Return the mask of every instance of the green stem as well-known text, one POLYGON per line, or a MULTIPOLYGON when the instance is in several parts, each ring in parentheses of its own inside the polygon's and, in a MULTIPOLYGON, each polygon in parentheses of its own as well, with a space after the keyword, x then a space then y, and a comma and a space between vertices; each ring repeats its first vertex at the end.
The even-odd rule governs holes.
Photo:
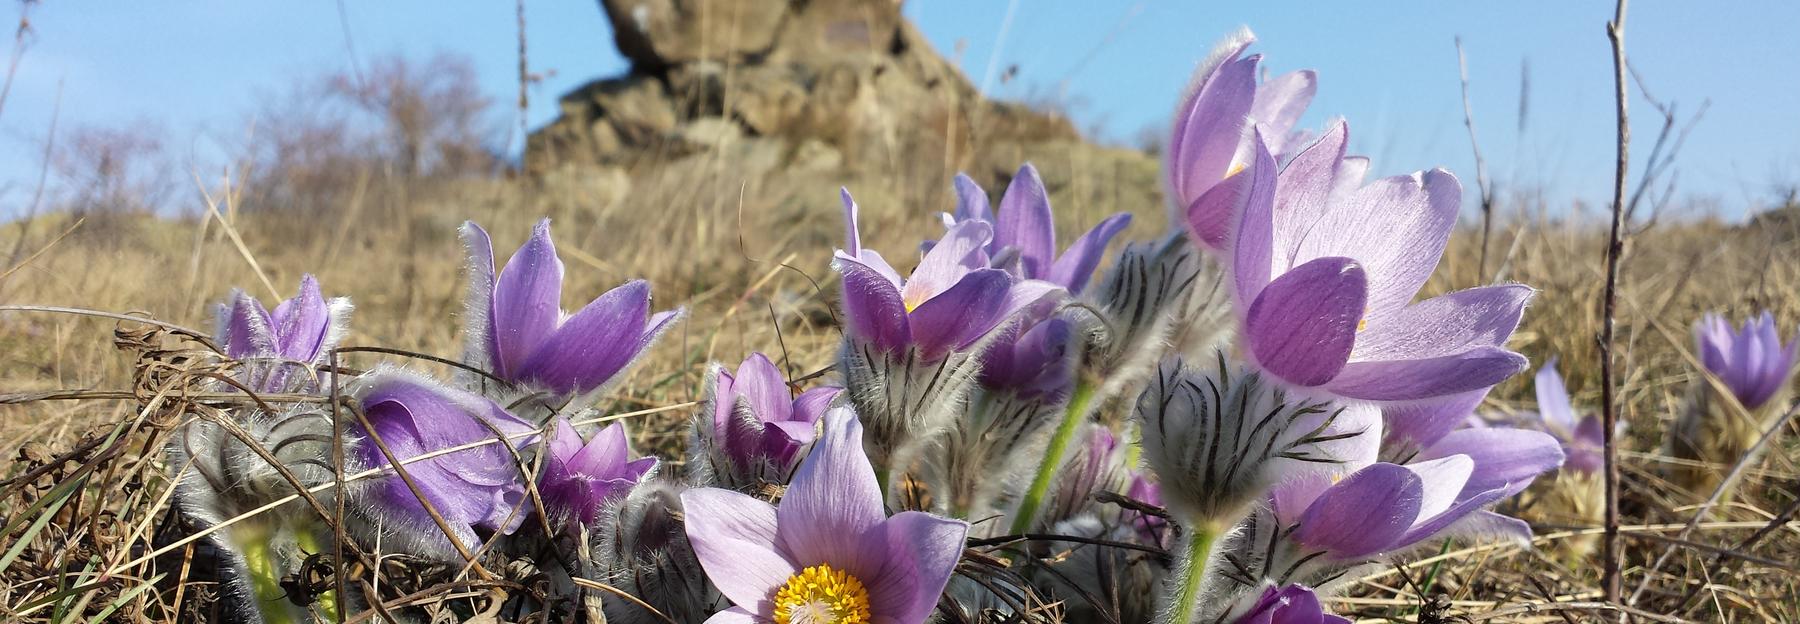
POLYGON ((1210 556, 1212 545, 1222 530, 1208 523, 1198 523, 1193 527, 1194 531, 1190 539, 1186 560, 1186 566, 1176 598, 1177 602, 1168 613, 1172 624, 1183 624, 1193 621, 1210 556))
POLYGON ((1029 489, 1022 500, 1011 525, 1011 534, 1023 534, 1029 532, 1038 510, 1045 498, 1066 453, 1069 444, 1078 428, 1086 419, 1087 407, 1093 398, 1095 386, 1083 380, 1078 382, 1071 395, 1062 420, 1050 441, 1041 464, 1029 489))
POLYGON ((297 624, 285 595, 285 591, 280 585, 280 571, 270 545, 270 535, 265 532, 246 531, 237 542, 237 547, 243 558, 251 578, 254 599, 258 610, 262 615, 265 624, 297 624))

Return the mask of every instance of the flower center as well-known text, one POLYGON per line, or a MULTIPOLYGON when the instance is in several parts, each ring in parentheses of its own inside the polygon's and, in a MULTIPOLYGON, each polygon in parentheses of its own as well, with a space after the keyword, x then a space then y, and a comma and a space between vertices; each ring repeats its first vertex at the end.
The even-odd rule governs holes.
POLYGON ((868 591, 857 578, 825 564, 805 568, 794 575, 775 593, 773 620, 778 624, 866 624, 872 620, 868 591))

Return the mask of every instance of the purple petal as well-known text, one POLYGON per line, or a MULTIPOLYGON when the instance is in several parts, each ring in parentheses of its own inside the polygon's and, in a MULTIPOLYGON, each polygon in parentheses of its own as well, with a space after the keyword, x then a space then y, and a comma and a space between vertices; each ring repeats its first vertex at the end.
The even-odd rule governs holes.
POLYGON ((792 407, 792 398, 782 374, 775 364, 761 353, 753 353, 738 367, 736 380, 733 386, 733 392, 747 399, 756 417, 763 422, 787 420, 792 407))
POLYGON ((1288 136, 1314 97, 1317 84, 1315 71, 1302 70, 1284 74, 1259 85, 1249 115, 1277 145, 1270 147, 1273 154, 1285 151, 1279 143, 1288 136))
POLYGON ((1289 382, 1303 386, 1317 386, 1329 382, 1343 370, 1355 343, 1358 324, 1364 310, 1366 283, 1362 268, 1349 258, 1322 258, 1296 268, 1270 282, 1250 306, 1245 321, 1245 334, 1251 354, 1264 369, 1289 382))
POLYGON ((518 369, 517 377, 561 393, 583 393, 604 385, 634 359, 642 349, 649 304, 649 283, 637 279, 604 293, 572 316, 551 334, 540 341, 540 345, 518 369))
MULTIPOLYGON (((1251 193, 1246 197, 1241 213, 1230 221, 1232 230, 1229 234, 1232 260, 1233 298, 1238 310, 1246 310, 1270 280, 1274 264, 1279 257, 1284 269, 1288 258, 1274 246, 1277 236, 1275 206, 1278 186, 1262 180, 1256 180, 1251 193)), ((1261 178, 1273 172, 1273 168, 1264 166, 1267 162, 1259 152, 1248 173, 1261 178)), ((1265 148, 1260 141, 1253 141, 1259 151, 1265 148)), ((1190 231, 1196 230, 1196 226, 1190 225, 1190 231)))
POLYGON ((558 416, 555 420, 552 437, 547 442, 551 457, 567 462, 576 456, 582 450, 584 443, 580 435, 573 428, 564 417, 558 416))
POLYGON ((1305 545, 1326 550, 1338 559, 1354 559, 1386 551, 1403 536, 1419 515, 1423 494, 1421 479, 1405 467, 1381 462, 1361 469, 1323 492, 1304 512, 1293 535, 1296 541, 1305 545))
POLYGON ((1102 259, 1110 241, 1130 224, 1131 217, 1130 213, 1118 213, 1104 220, 1079 238, 1054 261, 1045 280, 1062 286, 1072 294, 1079 294, 1102 259))
POLYGON ((994 218, 989 206, 989 200, 985 191, 974 180, 963 174, 959 173, 955 178, 953 184, 958 201, 955 214, 955 221, 975 220, 993 222, 994 218))
POLYGON ((560 308, 561 285, 564 269, 550 236, 548 218, 537 224, 531 237, 511 258, 500 272, 496 281, 490 316, 490 338, 493 342, 494 372, 499 377, 511 380, 519 378, 528 358, 533 357, 544 341, 556 328, 561 313, 560 308))
POLYGON ((240 290, 234 290, 231 297, 231 306, 224 327, 223 340, 227 355, 235 359, 255 357, 270 357, 276 353, 277 346, 272 319, 261 303, 247 293, 240 290))
POLYGON ((1503 285, 1468 289, 1432 298, 1380 317, 1375 316, 1372 307, 1351 359, 1359 361, 1426 359, 1459 353, 1476 347, 1504 345, 1519 323, 1526 305, 1536 291, 1524 285, 1503 285))
POLYGON ((1563 436, 1571 435, 1576 427, 1576 416, 1563 379, 1556 369, 1557 358, 1553 357, 1535 375, 1534 386, 1539 412, 1546 424, 1550 426, 1552 431, 1563 436))
POLYGON ((1265 144, 1261 131, 1252 131, 1251 143, 1253 151, 1246 170, 1227 177, 1188 204, 1185 217, 1189 232, 1204 249, 1223 250, 1229 236, 1233 218, 1247 213, 1251 204, 1263 204, 1273 200, 1277 175, 1275 160, 1265 144))
POLYGON ((956 565, 962 556, 969 525, 965 522, 913 511, 896 514, 882 525, 885 540, 880 546, 884 557, 879 570, 865 579, 874 613, 897 622, 925 622, 933 612, 956 565))
POLYGON ((993 237, 994 246, 1001 249, 1015 248, 1021 260, 1024 278, 1040 278, 1048 275, 1055 252, 1055 234, 1053 217, 1047 193, 1035 167, 1028 163, 1021 167, 1010 183, 1002 199, 993 237))
POLYGON ((464 363, 482 370, 491 370, 499 358, 493 351, 491 316, 496 272, 491 241, 488 233, 473 221, 466 221, 460 229, 460 235, 468 254, 468 280, 463 322, 466 335, 463 354, 464 363))
POLYGON ((1464 454, 1474 461, 1474 471, 1458 496, 1469 497, 1488 490, 1505 488, 1511 495, 1523 491, 1536 476, 1561 466, 1565 458, 1560 442, 1554 437, 1542 432, 1508 428, 1484 428, 1453 431, 1421 454, 1417 461, 1426 461, 1464 454))
POLYGON ((842 252, 835 255, 834 266, 843 276, 843 291, 842 298, 847 330, 851 335, 871 343, 879 349, 889 352, 897 352, 911 342, 911 333, 908 327, 907 310, 899 289, 877 270, 842 252))
POLYGON ((778 547, 778 511, 766 502, 737 492, 714 488, 695 488, 680 494, 685 514, 685 530, 702 567, 719 591, 739 607, 768 618, 773 614, 772 596, 801 568, 778 547))
POLYGON ((1370 274, 1369 315, 1371 325, 1381 324, 1389 313, 1397 312, 1411 301, 1437 266, 1455 223, 1460 203, 1461 187, 1453 175, 1441 170, 1432 170, 1420 176, 1396 176, 1379 180, 1340 197, 1333 197, 1323 215, 1307 229, 1295 250, 1295 263, 1319 257, 1348 256, 1364 264, 1370 274))
POLYGON ((1528 367, 1528 361, 1522 356, 1499 347, 1479 347, 1462 353, 1427 359, 1389 361, 1351 362, 1326 386, 1328 390, 1343 397, 1375 401, 1402 401, 1438 397, 1490 387, 1528 367))
POLYGON ((949 289, 917 306, 907 318, 912 337, 926 360, 933 360, 947 352, 967 347, 991 331, 1006 317, 1012 279, 1006 272, 994 269, 983 269, 970 273, 949 289))
POLYGON ((1176 136, 1172 137, 1169 154, 1170 178, 1178 205, 1187 205, 1225 177, 1243 139, 1246 120, 1256 93, 1256 70, 1260 57, 1237 59, 1224 61, 1184 108, 1176 136))
POLYGON ((791 421, 811 424, 816 422, 832 403, 845 389, 832 386, 810 388, 793 401, 790 417, 791 421))
POLYGON ((849 409, 839 408, 827 411, 822 435, 795 475, 777 510, 779 536, 783 551, 792 555, 792 561, 804 565, 827 563, 845 569, 862 569, 859 563, 864 557, 879 557, 882 553, 864 553, 860 547, 863 535, 881 524, 886 518, 881 492, 862 444, 862 426, 849 409))
POLYGON ((967 221, 956 224, 923 258, 906 282, 901 292, 903 300, 910 309, 915 309, 927 301, 957 284, 971 270, 965 259, 981 252, 992 238, 992 226, 985 222, 977 221, 967 221))
POLYGON ((330 327, 329 306, 322 296, 318 282, 310 273, 302 276, 299 292, 294 298, 284 301, 277 306, 272 315, 273 326, 279 352, 282 357, 290 360, 309 363, 316 360, 330 327))
POLYGON ((1302 240, 1326 215, 1335 189, 1348 138, 1347 125, 1340 120, 1332 125, 1315 143, 1301 151, 1281 170, 1273 203, 1273 232, 1271 242, 1275 267, 1281 271, 1301 262, 1297 257, 1302 240))
POLYGON ((1386 434, 1389 440, 1410 442, 1414 448, 1430 447, 1467 421, 1490 390, 1485 388, 1426 401, 1406 403, 1384 407, 1383 411, 1386 418, 1386 434))
POLYGON ((1457 500, 1454 505, 1440 513, 1424 519, 1417 524, 1392 546, 1393 549, 1403 548, 1435 537, 1485 508, 1511 495, 1504 489, 1495 489, 1457 500))
POLYGON ((859 209, 847 188, 840 188, 840 194, 845 216, 846 234, 846 246, 845 251, 852 257, 860 256, 862 252, 859 229, 859 209))

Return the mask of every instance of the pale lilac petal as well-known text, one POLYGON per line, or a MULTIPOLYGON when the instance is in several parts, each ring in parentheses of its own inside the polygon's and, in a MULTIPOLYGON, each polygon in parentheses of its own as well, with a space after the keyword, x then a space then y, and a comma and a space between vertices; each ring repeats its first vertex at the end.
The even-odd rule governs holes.
POLYGON ((1393 549, 1403 548, 1436 537, 1446 530, 1485 508, 1511 495, 1506 489, 1495 489, 1457 500, 1453 506, 1438 514, 1425 518, 1417 524, 1392 546, 1393 549))
MULTIPOLYGON (((1275 202, 1279 192, 1279 185, 1260 181, 1252 187, 1257 190, 1246 197, 1242 212, 1232 220, 1230 238, 1234 304, 1238 310, 1247 310, 1260 292, 1271 280, 1274 264, 1280 252, 1276 246, 1276 225, 1275 202)), ((1274 169, 1257 165, 1266 163, 1259 154, 1248 173, 1260 177, 1274 169)), ((1284 271, 1286 259, 1284 254, 1281 258, 1284 271)))
MULTIPOLYGON (((963 174, 959 173, 955 178, 953 184, 958 201, 955 213, 955 221, 977 220, 990 222, 994 221, 986 192, 974 180, 963 174)), ((955 225, 951 223, 947 227, 955 225)))
MULTIPOLYGON (((1265 132, 1272 142, 1279 143, 1288 136, 1314 97, 1317 85, 1316 74, 1311 70, 1300 70, 1278 76, 1259 85, 1249 115, 1254 122, 1266 128, 1265 132)), ((1276 154, 1285 151, 1279 146, 1272 146, 1271 151, 1276 154)))
POLYGON ((1576 428, 1576 415, 1563 379, 1556 369, 1558 358, 1552 357, 1537 373, 1534 380, 1534 388, 1539 412, 1543 419, 1558 435, 1567 436, 1572 434, 1576 428))
POLYGON ((1041 278, 1048 274, 1055 255, 1055 233, 1053 216, 1045 187, 1035 167, 1028 163, 1020 168, 1003 195, 993 235, 993 246, 1000 249, 1015 248, 1020 258, 1024 277, 1041 278))
POLYGON ((1469 497, 1488 490, 1505 488, 1513 494, 1523 491, 1535 477, 1562 465, 1565 455, 1557 438, 1543 432, 1508 428, 1481 428, 1452 431, 1418 457, 1419 462, 1459 455, 1470 457, 1474 463, 1474 470, 1458 496, 1469 497))
POLYGON ((1360 334, 1351 358, 1354 362, 1423 359, 1455 354, 1477 347, 1504 345, 1518 325, 1525 308, 1535 291, 1524 285, 1502 285, 1468 289, 1432 298, 1380 317, 1375 316, 1372 307, 1360 334))
POLYGON ((845 390, 839 387, 825 386, 810 389, 804 392, 793 401, 790 417, 791 421, 810 424, 815 423, 831 404, 845 390))
POLYGON ((1119 213, 1105 219, 1078 239, 1055 260, 1044 280, 1062 286, 1072 294, 1080 293, 1103 258, 1109 242, 1131 223, 1130 213, 1119 213))
POLYGON ((852 569, 864 557, 879 557, 884 553, 861 553, 859 546, 863 535, 881 524, 886 518, 881 492, 873 469, 863 448, 862 426, 850 409, 838 408, 826 412, 824 429, 813 450, 801 464, 777 510, 780 543, 796 564, 810 565, 822 562, 839 562, 852 569))
POLYGON ((1172 185, 1179 204, 1185 204, 1200 196, 1209 187, 1225 177, 1243 139, 1247 119, 1256 91, 1256 70, 1260 57, 1254 56, 1249 58, 1227 60, 1218 67, 1216 74, 1206 81, 1182 114, 1184 122, 1172 140, 1169 153, 1172 185))
POLYGON ((1296 541, 1307 546, 1324 549, 1339 559, 1359 558, 1388 550, 1412 525, 1419 514, 1423 493, 1419 477, 1405 467, 1379 462, 1360 470, 1323 492, 1304 512, 1293 535, 1296 541))
POLYGON ((1448 455, 1435 459, 1415 461, 1404 466, 1419 477, 1421 485, 1421 501, 1418 515, 1422 518, 1429 518, 1450 509, 1456 502, 1475 469, 1475 460, 1465 455, 1448 455))
POLYGON ((1207 249, 1222 250, 1230 236, 1234 218, 1248 213, 1250 204, 1261 204, 1273 201, 1278 174, 1274 158, 1268 148, 1260 131, 1253 131, 1250 139, 1252 154, 1245 170, 1227 177, 1188 204, 1185 215, 1185 222, 1196 243, 1207 249))
POLYGON ((1185 90, 1184 95, 1174 114, 1174 122, 1164 160, 1165 178, 1178 205, 1187 184, 1187 159, 1176 156, 1198 151, 1199 147, 1189 148, 1190 136, 1210 136, 1213 132, 1197 128, 1190 132, 1191 127, 1202 125, 1211 120, 1215 106, 1202 98, 1208 85, 1217 79, 1223 66, 1236 60, 1254 40, 1254 36, 1245 28, 1218 43, 1206 59, 1194 71, 1185 90))
POLYGON ((835 256, 834 265, 843 276, 842 304, 848 333, 872 344, 879 349, 890 352, 897 352, 912 341, 907 321, 907 311, 900 292, 891 282, 878 271, 842 251, 835 256))
POLYGON ((1461 189, 1454 176, 1439 169, 1419 175, 1387 177, 1330 200, 1330 207, 1304 232, 1295 249, 1294 263, 1301 263, 1314 258, 1342 256, 1354 258, 1365 266, 1370 273, 1369 316, 1371 324, 1380 324, 1411 301, 1436 268, 1457 218, 1461 189))
POLYGON ((852 257, 860 256, 862 252, 859 229, 859 208, 847 188, 840 188, 840 194, 845 216, 846 236, 846 246, 845 251, 852 257))
POLYGON ((1298 267, 1272 281, 1250 306, 1245 321, 1245 335, 1250 353, 1264 369, 1289 382, 1303 386, 1317 386, 1330 381, 1343 370, 1356 340, 1357 327, 1364 309, 1366 282, 1362 269, 1349 258, 1322 258, 1298 267))
POLYGON ((901 622, 924 622, 932 614, 963 552, 969 525, 965 522, 908 510, 895 515, 883 524, 884 543, 881 547, 886 557, 878 571, 863 580, 871 593, 870 597, 874 612, 901 622))
POLYGON ((1389 440, 1408 440, 1415 448, 1430 447, 1467 421, 1490 390, 1484 389, 1450 395, 1443 398, 1385 406, 1383 410, 1386 420, 1386 434, 1389 440))
POLYGON ((902 290, 902 297, 909 308, 917 308, 925 302, 957 284, 971 270, 964 260, 972 255, 980 253, 992 238, 992 226, 985 222, 977 221, 966 221, 956 224, 923 258, 906 282, 902 290))
POLYGON ((569 458, 569 462, 574 468, 584 470, 627 463, 630 454, 629 443, 623 425, 617 421, 602 428, 575 454, 569 458))
POLYGON ((518 378, 561 393, 580 393, 602 386, 634 359, 644 346, 642 339, 649 307, 649 283, 636 280, 604 293, 568 319, 552 333, 541 340, 539 348, 516 370, 518 378))
POLYGON ((752 353, 738 368, 732 391, 746 398, 758 420, 766 421, 786 420, 792 408, 791 394, 779 368, 762 353, 752 353))
POLYGON ((1317 141, 1297 154, 1280 172, 1273 201, 1273 224, 1270 242, 1275 270, 1279 273, 1305 261, 1297 259, 1301 242, 1325 216, 1331 201, 1348 139, 1347 125, 1340 120, 1332 125, 1317 141))
POLYGON ((580 435, 568 422, 566 418, 559 416, 555 419, 552 437, 547 442, 551 455, 563 461, 567 461, 575 456, 582 450, 584 443, 580 435))
POLYGON ((1326 387, 1330 391, 1344 397, 1375 401, 1399 401, 1432 398, 1490 387, 1528 367, 1528 361, 1522 356, 1499 347, 1478 347, 1462 353, 1434 358, 1390 361, 1350 362, 1326 387))
POLYGON ((983 269, 970 273, 949 289, 917 306, 908 317, 908 325, 913 339, 926 359, 930 360, 949 351, 967 347, 995 328, 1007 316, 1013 278, 1003 271, 992 269, 983 269))
POLYGON ((682 493, 681 500, 685 516, 685 531, 702 567, 719 591, 739 607, 767 617, 773 614, 772 596, 801 566, 777 547, 778 509, 763 501, 737 492, 714 488, 695 488, 682 493))
POLYGON ((557 255, 549 231, 549 219, 544 219, 536 225, 532 236, 508 261, 497 277, 490 315, 490 339, 493 343, 495 375, 508 379, 518 378, 527 360, 535 354, 544 341, 557 327, 560 315, 560 296, 564 267, 557 255))
POLYGON ((767 620, 748 610, 734 606, 723 611, 717 612, 705 620, 704 624, 761 624, 767 620))

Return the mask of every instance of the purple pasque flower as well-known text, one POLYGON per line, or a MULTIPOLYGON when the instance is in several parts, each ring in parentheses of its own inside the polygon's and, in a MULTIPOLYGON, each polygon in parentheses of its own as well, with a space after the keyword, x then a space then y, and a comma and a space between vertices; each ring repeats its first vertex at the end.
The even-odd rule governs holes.
POLYGON ((1349 624, 1351 620, 1326 612, 1312 590, 1304 585, 1290 584, 1282 587, 1268 586, 1247 612, 1235 620, 1236 624, 1349 624))
POLYGON ((1719 379, 1746 409, 1755 410, 1777 395, 1786 385, 1800 353, 1800 338, 1782 345, 1773 315, 1765 310, 1760 316, 1748 319, 1736 331, 1724 317, 1713 313, 1706 314, 1694 329, 1700 359, 1707 371, 1719 379))
POLYGON ((711 623, 866 622, 922 623, 930 617, 962 553, 968 524, 912 510, 888 517, 873 469, 862 447, 862 428, 851 410, 836 407, 826 413, 824 430, 816 447, 803 462, 778 507, 735 491, 707 488, 682 493, 687 534, 708 577, 735 606, 706 620, 711 623))
POLYGON ((1479 287, 1412 302, 1439 262, 1457 215, 1462 189, 1454 176, 1440 169, 1361 184, 1366 162, 1344 158, 1347 129, 1340 121, 1277 173, 1267 147, 1256 141, 1243 214, 1232 225, 1231 242, 1233 292, 1245 353, 1262 369, 1292 385, 1318 389, 1347 398, 1376 401, 1403 401, 1436 398, 1487 388, 1527 367, 1526 359, 1504 348, 1534 290, 1521 284, 1479 287))
POLYGON ((1590 413, 1578 417, 1563 379, 1557 371, 1557 358, 1553 357, 1535 374, 1534 387, 1538 408, 1535 423, 1559 441, 1566 457, 1563 466, 1580 474, 1595 474, 1604 467, 1603 447, 1604 439, 1604 425, 1598 413, 1590 413))
POLYGON ((1009 184, 1001 200, 998 216, 991 210, 986 192, 968 176, 959 174, 954 183, 958 198, 956 212, 944 216, 946 228, 954 229, 961 222, 982 221, 992 226, 993 236, 983 247, 993 267, 1005 269, 1017 278, 1043 280, 1061 287, 1071 294, 1080 294, 1099 264, 1111 239, 1131 223, 1130 213, 1117 213, 1105 219, 1080 237, 1058 256, 1056 249, 1055 221, 1046 189, 1036 168, 1028 162, 1020 168, 1009 184))
POLYGON ((356 446, 358 458, 367 466, 381 468, 393 465, 374 440, 375 435, 401 463, 418 494, 396 473, 386 474, 363 489, 367 509, 383 530, 392 530, 403 539, 403 547, 453 560, 457 552, 425 508, 425 501, 444 519, 459 542, 471 551, 480 543, 476 528, 510 535, 527 516, 525 477, 514 451, 528 448, 536 441, 535 428, 486 397, 448 387, 428 378, 399 369, 379 369, 358 378, 349 389, 373 431, 357 426, 357 432, 367 441, 356 446), (510 450, 497 441, 413 461, 409 460, 450 449, 499 439, 514 447, 510 450))
MULTIPOLYGON (((1401 465, 1383 462, 1369 464, 1347 474, 1310 474, 1283 483, 1273 490, 1270 512, 1285 531, 1292 551, 1267 568, 1272 571, 1287 568, 1286 562, 1313 562, 1312 570, 1332 572, 1394 554, 1448 532, 1476 534, 1498 533, 1517 538, 1529 537, 1529 527, 1520 521, 1484 511, 1489 506, 1519 491, 1513 482, 1499 480, 1500 472, 1478 472, 1476 459, 1458 454, 1401 465)), ((1297 569, 1294 577, 1272 579, 1279 582, 1304 581, 1314 576, 1297 569)))
POLYGON ((311 371, 324 360, 345 332, 352 307, 348 298, 325 299, 314 275, 302 275, 298 295, 280 302, 271 314, 255 297, 241 290, 234 290, 226 303, 216 304, 215 309, 217 339, 228 357, 245 361, 247 386, 259 392, 280 392, 316 388, 318 380, 311 371))
POLYGON ((584 444, 580 434, 563 418, 559 416, 544 459, 545 471, 538 485, 547 513, 586 525, 594 523, 607 503, 622 497, 657 466, 656 457, 645 457, 633 461, 623 425, 615 422, 603 428, 584 444))
MULTIPOLYGON (((1514 493, 1521 491, 1539 474, 1556 469, 1583 450, 1593 453, 1592 460, 1598 462, 1598 437, 1591 445, 1565 437, 1564 429, 1551 425, 1548 432, 1529 428, 1487 426, 1474 412, 1486 395, 1487 389, 1432 400, 1387 406, 1383 409, 1386 434, 1381 454, 1385 461, 1402 464, 1457 455, 1467 455, 1476 462, 1476 473, 1493 482, 1510 483, 1514 493)), ((1538 384, 1540 403, 1547 411, 1555 407, 1543 399, 1547 388, 1541 371, 1538 384)), ((1546 368, 1554 377, 1554 359, 1546 368)), ((1556 378, 1555 391, 1561 392, 1560 378, 1556 378)), ((1568 410, 1566 392, 1561 407, 1568 410)))
POLYGON ((719 365, 713 368, 708 402, 711 421, 704 424, 706 439, 700 446, 711 453, 710 461, 699 461, 694 464, 710 471, 710 479, 731 488, 753 485, 759 481, 784 484, 793 467, 815 441, 818 419, 843 390, 837 387, 812 388, 794 397, 777 366, 761 353, 751 353, 732 374, 719 365))
POLYGON ((461 233, 470 255, 470 283, 468 295, 464 363, 489 371, 500 379, 563 395, 586 394, 606 387, 684 313, 682 309, 650 314, 650 285, 636 279, 602 294, 574 314, 565 314, 560 307, 564 269, 551 239, 548 218, 536 224, 532 236, 496 274, 491 240, 486 231, 471 221, 464 224, 461 233))
POLYGON ((1184 216, 1198 245, 1213 250, 1223 250, 1236 207, 1252 182, 1249 176, 1238 175, 1252 164, 1253 150, 1249 139, 1253 133, 1267 138, 1268 150, 1284 163, 1290 151, 1301 146, 1307 134, 1293 128, 1311 101, 1316 89, 1316 75, 1310 70, 1295 71, 1258 83, 1259 55, 1239 58, 1255 39, 1248 29, 1241 29, 1221 42, 1198 68, 1176 113, 1164 160, 1164 183, 1178 223, 1184 216))
POLYGON ((844 277, 843 303, 847 335, 891 355, 915 347, 924 361, 937 361, 953 351, 967 350, 1019 310, 1056 292, 1059 288, 1048 282, 1030 279, 1018 280, 1005 271, 991 268, 986 248, 993 239, 994 227, 982 220, 958 222, 924 256, 909 278, 903 279, 876 251, 861 247, 857 206, 847 189, 842 191, 847 227, 847 248, 836 251, 833 265, 844 277))

